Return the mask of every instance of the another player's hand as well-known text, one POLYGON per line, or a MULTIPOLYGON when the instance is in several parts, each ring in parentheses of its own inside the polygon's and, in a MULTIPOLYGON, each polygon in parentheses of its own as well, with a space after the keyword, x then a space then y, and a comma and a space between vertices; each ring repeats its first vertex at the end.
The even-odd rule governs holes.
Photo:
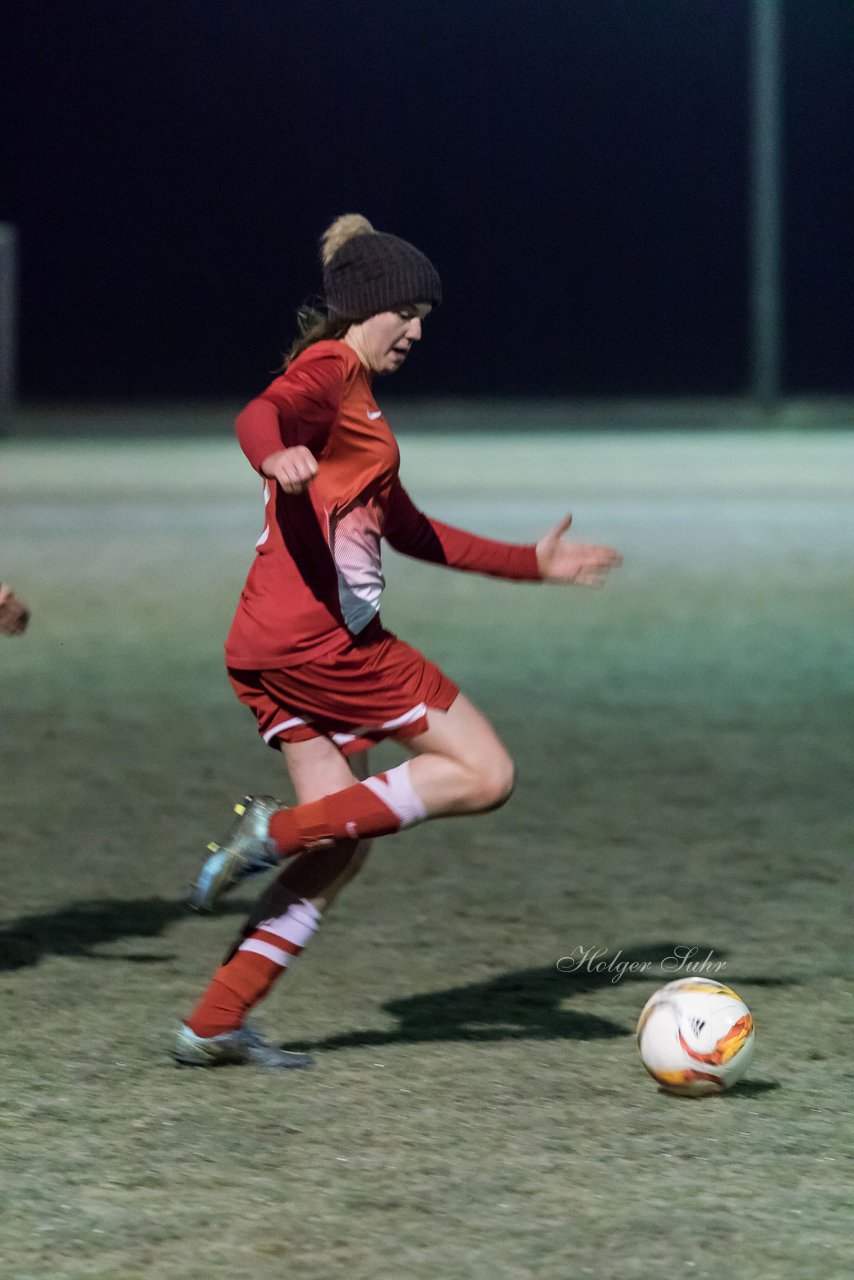
POLYGON ((596 588, 603 586, 607 573, 621 564, 623 560, 616 550, 607 547, 570 541, 563 537, 572 522, 572 515, 567 515, 560 523, 542 537, 536 544, 537 561, 541 579, 547 582, 578 585, 596 588))
POLYGON ((261 464, 261 470, 264 475, 276 481, 286 494, 299 494, 305 491, 311 481, 317 475, 318 463, 314 456, 308 448, 302 445, 284 449, 267 457, 261 464))
POLYGON ((30 613, 26 606, 19 600, 8 586, 0 584, 0 633, 13 636, 24 632, 29 621, 30 613))

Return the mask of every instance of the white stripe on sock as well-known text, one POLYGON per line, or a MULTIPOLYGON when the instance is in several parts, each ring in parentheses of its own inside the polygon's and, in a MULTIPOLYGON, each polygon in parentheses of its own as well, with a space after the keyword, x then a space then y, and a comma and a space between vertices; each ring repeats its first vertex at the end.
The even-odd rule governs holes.
POLYGON ((386 772, 385 779, 375 776, 365 779, 363 784, 376 795, 379 800, 396 814, 400 821, 402 829, 416 824, 427 818, 427 810, 414 788, 409 775, 410 760, 386 772))
POLYGON ((264 920, 258 924, 257 930, 272 934, 301 948, 306 945, 318 928, 320 914, 309 901, 296 904, 292 904, 282 916, 264 920))
POLYGON ((312 902, 306 899, 302 899, 298 904, 293 904, 292 908, 295 913, 299 912, 303 917, 307 917, 314 923, 315 927, 319 926, 322 919, 322 913, 312 902))
POLYGON ((256 953, 270 960, 283 968, 287 968, 291 957, 289 953, 261 940, 250 938, 241 944, 239 951, 244 951, 256 953))

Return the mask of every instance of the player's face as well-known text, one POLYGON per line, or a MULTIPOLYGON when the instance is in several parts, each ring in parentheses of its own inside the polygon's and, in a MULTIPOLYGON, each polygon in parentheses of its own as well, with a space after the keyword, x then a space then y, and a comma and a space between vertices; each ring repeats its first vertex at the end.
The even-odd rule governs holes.
POLYGON ((429 304, 414 304, 395 311, 379 313, 358 324, 351 327, 348 336, 352 335, 353 343, 364 362, 377 374, 393 373, 404 363, 414 343, 420 341, 422 333, 422 320, 430 311, 429 304))

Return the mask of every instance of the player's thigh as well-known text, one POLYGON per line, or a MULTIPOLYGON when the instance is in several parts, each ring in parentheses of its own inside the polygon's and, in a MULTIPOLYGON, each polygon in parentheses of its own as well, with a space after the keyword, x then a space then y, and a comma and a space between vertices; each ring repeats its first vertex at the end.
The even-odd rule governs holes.
POLYGON ((300 804, 320 799, 350 786, 361 777, 366 776, 367 762, 367 751, 346 759, 336 746, 324 736, 296 743, 283 743, 282 750, 286 766, 300 804))
POLYGON ((459 694, 447 711, 428 709, 428 730, 403 743, 415 755, 429 753, 441 755, 478 772, 486 771, 507 777, 512 786, 513 764, 510 755, 487 718, 463 694, 459 694))

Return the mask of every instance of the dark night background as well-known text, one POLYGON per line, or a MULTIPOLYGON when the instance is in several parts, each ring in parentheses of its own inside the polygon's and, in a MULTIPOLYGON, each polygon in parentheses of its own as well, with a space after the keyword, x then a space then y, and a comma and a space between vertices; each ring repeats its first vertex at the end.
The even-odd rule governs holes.
MULTIPOLYGON (((446 300, 406 375, 406 394, 661 395, 741 393, 748 381, 748 0, 431 0, 424 3, 176 0, 171 3, 5 4, 2 219, 18 226, 21 252, 20 391, 28 399, 242 398, 264 384, 292 335, 294 310, 318 285, 316 238, 333 216, 354 209, 425 249, 442 272, 446 300)), ((791 0, 786 7, 786 391, 854 393, 851 243, 854 220, 851 138, 854 134, 854 6, 847 0, 791 0)))

